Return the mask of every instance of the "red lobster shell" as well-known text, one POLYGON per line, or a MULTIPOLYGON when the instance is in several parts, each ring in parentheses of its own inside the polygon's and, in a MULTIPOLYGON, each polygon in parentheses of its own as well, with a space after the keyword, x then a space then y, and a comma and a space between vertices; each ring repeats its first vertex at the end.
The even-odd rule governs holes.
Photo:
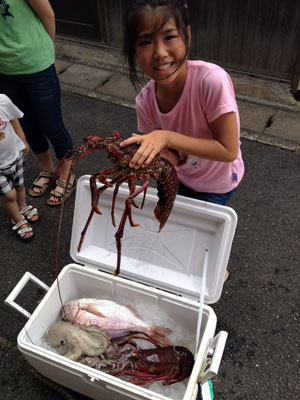
POLYGON ((83 143, 78 150, 72 150, 67 153, 62 161, 73 160, 69 175, 69 178, 73 172, 76 163, 79 158, 97 150, 103 150, 107 152, 107 158, 116 165, 108 167, 96 173, 91 175, 90 182, 92 197, 92 208, 84 228, 81 234, 81 238, 78 247, 78 251, 80 251, 84 237, 94 213, 102 214, 98 207, 98 202, 100 194, 109 187, 115 186, 112 203, 112 208, 111 212, 113 225, 115 226, 114 212, 115 202, 119 186, 127 180, 130 192, 125 202, 125 209, 123 213, 119 227, 115 235, 118 256, 116 272, 113 274, 118 275, 120 271, 121 253, 121 241, 123 234, 126 221, 128 216, 131 226, 138 226, 133 223, 131 212, 131 207, 132 203, 136 207, 134 200, 137 195, 144 192, 144 196, 141 208, 142 210, 144 203, 147 189, 151 177, 157 181, 158 197, 159 199, 154 211, 154 215, 160 224, 159 231, 163 228, 172 210, 178 187, 178 179, 176 171, 172 164, 167 160, 157 155, 148 166, 137 169, 128 167, 130 161, 139 147, 138 143, 130 145, 121 148, 120 143, 125 139, 117 132, 113 132, 113 137, 86 136, 83 140, 83 143), (143 181, 143 185, 136 190, 136 184, 139 179, 143 181), (97 180, 104 185, 99 188, 97 186, 97 180), (76 155, 70 158, 69 153, 76 153, 76 155))
POLYGON ((84 356, 77 360, 81 363, 97 369, 115 376, 129 376, 128 382, 138 385, 143 385, 155 381, 161 381, 164 386, 182 381, 191 375, 194 364, 194 358, 192 353, 186 348, 182 346, 169 346, 157 347, 149 349, 139 349, 134 342, 130 341, 132 348, 112 354, 105 353, 100 357, 92 357, 84 356))

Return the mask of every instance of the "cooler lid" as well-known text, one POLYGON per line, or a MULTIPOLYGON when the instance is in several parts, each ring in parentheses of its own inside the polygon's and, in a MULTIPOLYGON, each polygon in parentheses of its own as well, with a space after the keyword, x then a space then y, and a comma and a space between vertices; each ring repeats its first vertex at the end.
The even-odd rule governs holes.
MULTIPOLYGON (((237 221, 237 215, 231 208, 184 197, 178 195, 168 220, 162 231, 158 233, 159 224, 154 215, 154 210, 158 200, 156 188, 148 188, 145 204, 142 210, 132 207, 133 222, 139 227, 131 227, 127 219, 122 242, 120 276, 183 296, 199 300, 204 260, 204 254, 207 249, 207 272, 204 301, 209 304, 218 301, 221 295, 226 270, 237 221)), ((106 272, 112 273, 116 270, 117 256, 115 236, 125 205, 125 200, 129 193, 127 183, 120 186, 115 205, 115 213, 116 227, 112 226, 111 211, 113 189, 108 189, 100 196, 99 205, 102 215, 94 214, 84 238, 80 252, 77 250, 82 231, 88 218, 91 208, 90 175, 85 175, 78 180, 73 221, 70 255, 78 263, 106 272)), ((143 196, 139 195, 135 200, 140 207, 143 196)))

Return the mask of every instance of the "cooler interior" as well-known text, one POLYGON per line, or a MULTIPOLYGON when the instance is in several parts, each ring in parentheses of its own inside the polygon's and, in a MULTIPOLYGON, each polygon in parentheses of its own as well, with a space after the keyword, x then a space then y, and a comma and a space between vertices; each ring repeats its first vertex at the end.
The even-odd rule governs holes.
MULTIPOLYGON (((58 287, 55 281, 19 335, 18 342, 20 350, 31 364, 42 374, 59 383, 94 399, 126 399, 133 398, 137 399, 150 398, 179 400, 185 398, 191 398, 191 393, 195 390, 197 371, 193 370, 191 378, 167 387, 163 387, 160 382, 149 388, 149 384, 142 387, 127 383, 120 379, 70 360, 51 351, 44 347, 42 338, 49 327, 60 318, 61 305, 58 293, 58 287), (118 392, 118 397, 114 397, 113 392, 118 392)), ((197 301, 185 298, 102 272, 97 272, 93 269, 75 264, 71 264, 62 270, 59 276, 59 286, 62 297, 63 303, 79 298, 106 298, 120 303, 123 302, 138 307, 138 311, 145 322, 168 327, 174 331, 169 337, 175 345, 185 346, 195 355, 195 338, 199 306, 197 301)), ((209 341, 214 335, 216 324, 216 317, 214 311, 208 306, 204 306, 200 336, 200 348, 198 352, 197 364, 201 365, 205 357, 209 341)))

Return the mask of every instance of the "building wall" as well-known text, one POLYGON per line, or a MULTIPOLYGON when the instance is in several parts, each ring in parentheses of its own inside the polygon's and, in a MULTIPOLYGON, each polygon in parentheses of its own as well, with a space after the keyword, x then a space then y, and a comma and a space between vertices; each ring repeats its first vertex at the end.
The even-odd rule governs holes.
MULTIPOLYGON (((198 58, 220 64, 226 69, 261 77, 289 82, 294 92, 298 88, 300 73, 300 48, 299 44, 300 30, 300 1, 290 0, 229 0, 187 0, 192 32, 192 58, 198 58)), ((123 18, 127 0, 63 0, 50 0, 56 14, 57 30, 59 34, 83 41, 87 41, 116 50, 120 50, 122 46, 123 18)))

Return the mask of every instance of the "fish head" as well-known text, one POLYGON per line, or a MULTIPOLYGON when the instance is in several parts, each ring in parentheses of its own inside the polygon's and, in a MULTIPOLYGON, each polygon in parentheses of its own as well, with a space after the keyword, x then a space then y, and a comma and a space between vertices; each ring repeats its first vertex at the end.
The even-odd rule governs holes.
POLYGON ((74 323, 76 319, 76 317, 80 309, 80 305, 78 301, 73 301, 64 305, 63 306, 61 310, 61 317, 63 321, 74 323))

